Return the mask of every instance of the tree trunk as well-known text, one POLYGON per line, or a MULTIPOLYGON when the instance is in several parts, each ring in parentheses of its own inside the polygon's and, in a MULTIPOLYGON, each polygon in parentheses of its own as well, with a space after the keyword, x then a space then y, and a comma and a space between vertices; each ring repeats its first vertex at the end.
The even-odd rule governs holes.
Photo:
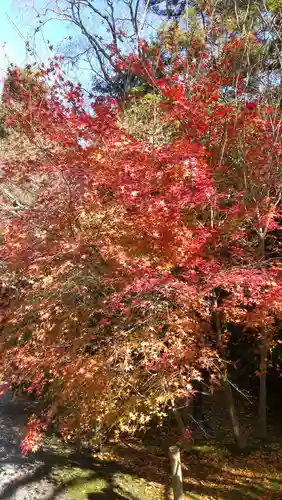
MULTIPOLYGON (((264 334, 264 338, 262 340, 260 348, 260 380, 259 403, 259 415, 260 435, 263 440, 267 437, 267 391, 266 382, 267 366, 268 346, 269 348, 267 332, 265 330, 264 334)), ((265 239, 266 231, 260 235, 260 242, 259 246, 260 260, 264 261, 265 257, 265 239)))
POLYGON ((196 390, 196 394, 194 399, 193 402, 193 417, 195 424, 199 424, 201 425, 203 418, 203 395, 202 397, 203 390, 203 385, 201 381, 195 381, 194 384, 194 389, 196 390))
POLYGON ((183 421, 180 411, 176 408, 174 400, 172 400, 172 402, 173 414, 177 423, 178 428, 180 432, 182 444, 183 448, 187 451, 190 451, 192 446, 192 442, 186 442, 184 438, 186 429, 186 427, 183 421))
POLYGON ((173 490, 174 500, 182 500, 183 498, 183 487, 182 474, 180 456, 180 451, 178 447, 177 446, 173 446, 169 448, 169 452, 171 464, 172 474, 172 486, 173 490))
POLYGON ((265 258, 265 237, 264 235, 260 235, 259 240, 259 260, 263 261, 265 258))
POLYGON ((182 436, 183 436, 184 432, 185 432, 186 428, 183 421, 179 411, 180 410, 174 409, 173 412, 179 429, 182 436))
POLYGON ((267 364, 268 346, 265 340, 262 344, 260 351, 260 383, 259 406, 259 412, 260 434, 261 438, 265 439, 267 436, 267 397, 266 380, 267 364))
POLYGON ((218 351, 224 364, 223 373, 223 387, 228 409, 229 414, 235 439, 238 446, 241 449, 245 447, 243 436, 242 436, 238 417, 237 414, 234 400, 231 386, 230 385, 228 377, 228 369, 227 364, 224 360, 226 359, 225 353, 225 349, 222 338, 223 336, 220 320, 219 316, 217 311, 215 311, 215 319, 217 334, 217 345, 218 351))
POLYGON ((241 433, 239 421, 237 414, 233 396, 232 389, 230 385, 228 380, 227 373, 226 374, 226 378, 224 382, 224 393, 226 400, 229 414, 232 426, 234 436, 237 444, 240 449, 244 449, 245 445, 243 437, 241 433))
POLYGON ((176 408, 174 400, 172 400, 172 407, 174 416, 178 426, 180 432, 182 437, 186 429, 186 427, 184 423, 180 413, 178 409, 176 408))

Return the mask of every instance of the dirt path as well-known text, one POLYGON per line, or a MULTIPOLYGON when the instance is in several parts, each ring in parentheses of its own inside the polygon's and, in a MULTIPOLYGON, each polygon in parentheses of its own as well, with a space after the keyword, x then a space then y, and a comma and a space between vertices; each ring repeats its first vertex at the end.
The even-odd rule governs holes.
POLYGON ((20 429, 24 425, 26 418, 23 405, 11 402, 11 394, 5 396, 0 398, 0 500, 66 500, 65 494, 56 486, 52 480, 52 466, 45 461, 43 456, 41 461, 40 454, 36 459, 22 456, 19 448, 20 438, 20 429))

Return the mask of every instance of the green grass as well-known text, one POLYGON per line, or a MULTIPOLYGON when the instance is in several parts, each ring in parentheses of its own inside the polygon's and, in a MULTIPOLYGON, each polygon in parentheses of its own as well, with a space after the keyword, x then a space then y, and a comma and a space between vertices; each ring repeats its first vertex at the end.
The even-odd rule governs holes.
POLYGON ((227 457, 229 457, 231 454, 227 447, 219 443, 214 442, 216 443, 208 444, 202 444, 192 445, 191 450, 191 454, 195 453, 196 454, 200 456, 210 455, 214 455, 222 458, 227 457))
MULTIPOLYGON (((226 446, 216 442, 194 444, 189 452, 182 452, 183 475, 185 492, 184 500, 213 500, 217 499, 232 500, 252 500, 282 498, 282 445, 263 446, 259 449, 254 449, 246 455, 234 455, 226 446)), ((159 500, 172 498, 172 492, 166 490, 170 477, 167 457, 164 449, 161 455, 152 455, 149 448, 139 445, 133 446, 115 446, 106 453, 93 455, 87 463, 65 462, 53 467, 53 472, 56 482, 65 485, 68 500, 159 500)), ((60 446, 53 448, 60 456, 60 446)))
POLYGON ((66 485, 67 496, 68 500, 85 500, 97 498, 108 500, 114 499, 135 500, 155 500, 163 498, 162 485, 151 483, 132 474, 120 473, 112 470, 107 461, 104 467, 102 463, 96 470, 92 469, 82 469, 78 467, 60 467, 54 471, 54 477, 58 483, 66 485))
MULTIPOLYGON (((153 441, 143 442, 136 440, 106 446, 102 454, 87 455, 75 454, 72 448, 63 446, 57 439, 48 439, 45 459, 52 465, 53 476, 57 483, 65 485, 67 500, 159 500, 172 498, 172 492, 166 490, 170 480, 168 453, 168 446, 171 444, 166 433, 162 445, 158 445, 153 441)), ((282 499, 282 439, 275 435, 277 439, 266 444, 256 439, 249 439, 247 448, 243 454, 235 451, 232 437, 223 441, 217 437, 207 440, 202 439, 192 445, 190 451, 182 450, 181 455, 185 495, 185 500, 253 500, 282 499)))

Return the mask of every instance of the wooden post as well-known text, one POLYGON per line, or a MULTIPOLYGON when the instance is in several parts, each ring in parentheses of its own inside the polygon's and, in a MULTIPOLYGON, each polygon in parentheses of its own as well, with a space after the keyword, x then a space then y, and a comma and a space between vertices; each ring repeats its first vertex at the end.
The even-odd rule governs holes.
POLYGON ((182 474, 180 456, 180 449, 176 446, 171 446, 169 449, 169 453, 170 457, 172 473, 172 486, 173 490, 174 500, 182 500, 183 498, 183 487, 182 474))

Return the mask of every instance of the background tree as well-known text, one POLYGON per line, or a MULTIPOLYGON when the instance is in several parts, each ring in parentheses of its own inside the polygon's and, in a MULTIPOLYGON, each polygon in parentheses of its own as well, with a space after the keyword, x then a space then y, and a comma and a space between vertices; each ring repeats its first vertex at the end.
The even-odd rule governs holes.
POLYGON ((101 93, 114 96, 122 99, 128 91, 137 80, 135 72, 131 72, 129 68, 126 73, 116 69, 115 64, 115 56, 117 52, 127 54, 134 51, 138 53, 138 41, 156 28, 149 28, 152 17, 148 11, 148 6, 143 1, 135 0, 114 2, 110 0, 106 0, 97 6, 96 2, 91 0, 62 0, 54 3, 49 2, 46 8, 38 11, 38 25, 34 31, 39 32, 42 25, 55 16, 58 22, 67 22, 71 24, 76 33, 67 44, 64 54, 71 66, 78 64, 82 60, 86 62, 90 70, 92 90, 97 94, 101 93))
POLYGON ((163 17, 168 20, 174 19, 178 19, 182 16, 184 12, 188 7, 188 2, 185 0, 169 0, 165 1, 159 0, 150 0, 150 8, 158 15, 163 17))

